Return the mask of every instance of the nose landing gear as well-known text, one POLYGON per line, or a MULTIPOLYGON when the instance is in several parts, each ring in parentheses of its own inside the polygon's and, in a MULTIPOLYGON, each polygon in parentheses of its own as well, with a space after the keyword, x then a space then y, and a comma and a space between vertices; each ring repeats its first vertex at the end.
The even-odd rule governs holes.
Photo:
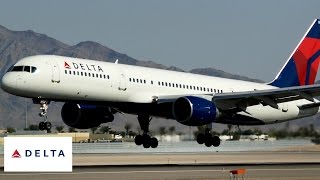
POLYGON ((40 111, 39 116, 43 118, 44 119, 43 121, 39 123, 39 130, 47 130, 47 132, 51 132, 50 131, 52 127, 52 126, 51 122, 48 121, 47 112, 48 106, 50 102, 51 101, 45 100, 40 100, 39 105, 40 103, 40 111))
POLYGON ((143 131, 143 135, 140 135, 140 134, 135 137, 135 144, 139 146, 139 145, 143 145, 144 148, 151 148, 149 147, 156 148, 158 145, 158 140, 154 137, 150 137, 150 135, 148 135, 149 129, 149 125, 152 118, 146 115, 138 115, 138 119, 140 126, 143 131))

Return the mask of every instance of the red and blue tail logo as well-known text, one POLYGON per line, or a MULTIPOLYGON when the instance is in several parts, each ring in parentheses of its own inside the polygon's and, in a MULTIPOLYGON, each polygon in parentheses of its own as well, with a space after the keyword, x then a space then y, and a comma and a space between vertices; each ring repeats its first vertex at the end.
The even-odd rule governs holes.
POLYGON ((269 84, 274 86, 281 87, 301 86, 314 84, 317 73, 320 60, 320 19, 316 19, 313 23, 292 54, 285 65, 274 80, 269 84))

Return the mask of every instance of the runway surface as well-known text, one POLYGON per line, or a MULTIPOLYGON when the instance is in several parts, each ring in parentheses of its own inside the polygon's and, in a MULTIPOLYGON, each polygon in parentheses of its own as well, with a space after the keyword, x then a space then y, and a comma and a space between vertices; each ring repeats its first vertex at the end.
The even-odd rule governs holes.
POLYGON ((247 172, 244 179, 291 179, 295 180, 306 179, 320 179, 320 164, 287 164, 283 165, 260 165, 240 166, 216 165, 210 166, 206 165, 186 166, 169 165, 147 166, 97 166, 99 167, 90 166, 74 167, 73 172, 71 173, 3 173, 3 169, 0 173, 0 180, 13 180, 20 179, 41 180, 45 179, 56 180, 68 180, 91 179, 97 180, 104 179, 102 180, 114 179, 119 180, 123 179, 142 180, 160 180, 164 179, 169 180, 199 180, 212 179, 216 180, 221 179, 229 179, 230 175, 229 171, 234 169, 245 168, 247 172))
POLYGON ((95 180, 104 179, 114 179, 119 180, 123 179, 146 180, 162 179, 173 180, 186 180, 197 179, 201 180, 210 179, 229 179, 230 175, 229 171, 235 169, 243 168, 247 169, 246 179, 320 179, 320 151, 298 151, 274 151, 230 152, 191 153, 151 153, 107 154, 73 154, 73 161, 74 168, 72 173, 3 173, 3 157, 0 156, 0 180, 12 180, 21 179, 40 180, 44 179, 55 180, 74 180, 91 179, 95 180))

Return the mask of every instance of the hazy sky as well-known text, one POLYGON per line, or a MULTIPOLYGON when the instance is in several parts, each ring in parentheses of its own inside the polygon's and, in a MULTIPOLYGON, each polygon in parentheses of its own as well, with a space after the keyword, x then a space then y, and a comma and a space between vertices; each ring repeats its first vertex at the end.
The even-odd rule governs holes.
POLYGON ((115 50, 140 60, 149 60, 169 66, 173 65, 187 70, 200 67, 214 67, 229 72, 269 81, 276 75, 311 23, 316 18, 320 18, 320 0, 314 0, 270 0, 266 1, 248 0, 237 1, 181 0, 163 0, 159 1, 151 0, 115 0, 111 1, 103 0, 27 0, 5 0, 0 2, 0 24, 12 30, 32 30, 50 36, 68 44, 73 45, 86 40, 95 41, 115 50))

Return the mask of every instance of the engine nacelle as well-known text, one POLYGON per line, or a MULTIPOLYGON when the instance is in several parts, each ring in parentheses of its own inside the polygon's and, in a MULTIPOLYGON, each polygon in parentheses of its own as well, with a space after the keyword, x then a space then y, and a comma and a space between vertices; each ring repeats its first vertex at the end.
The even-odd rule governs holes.
POLYGON ((100 107, 89 105, 82 105, 70 103, 65 103, 62 108, 61 113, 62 119, 66 125, 67 125, 74 128, 81 129, 86 129, 99 126, 102 123, 111 122, 113 121, 114 117, 109 108, 105 107, 100 107))
POLYGON ((186 97, 181 97, 175 100, 173 104, 173 115, 174 117, 179 123, 190 126, 199 126, 208 124, 214 122, 214 120, 218 118, 219 116, 219 112, 214 103, 205 99, 199 97, 191 96, 184 96, 186 97))

